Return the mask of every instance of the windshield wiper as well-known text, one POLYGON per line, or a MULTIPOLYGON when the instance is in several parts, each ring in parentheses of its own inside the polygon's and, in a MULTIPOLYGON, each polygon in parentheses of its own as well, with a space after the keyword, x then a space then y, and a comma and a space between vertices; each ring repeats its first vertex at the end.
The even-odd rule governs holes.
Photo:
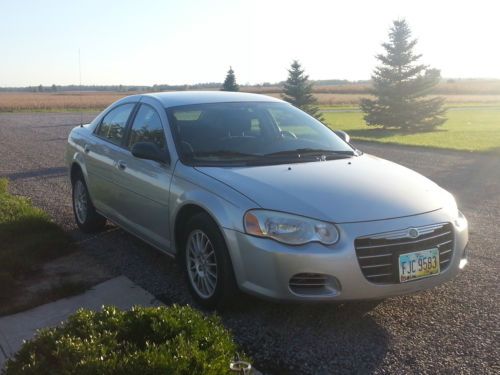
POLYGON ((252 158, 259 157, 259 155, 228 150, 216 150, 212 151, 206 151, 200 152, 190 153, 186 156, 191 159, 195 159, 199 157, 208 157, 215 156, 213 157, 235 158, 247 158, 251 157, 252 158))
POLYGON ((328 160, 336 158, 348 158, 356 154, 352 151, 340 151, 319 149, 305 148, 300 148, 302 149, 287 150, 270 153, 264 155, 265 157, 288 156, 295 156, 300 159, 303 156, 318 156, 322 158, 320 159, 328 160))
POLYGON ((246 165, 258 165, 307 162, 308 161, 323 161, 337 159, 349 158, 355 155, 352 151, 338 151, 305 148, 301 149, 289 150, 265 154, 257 154, 245 153, 237 151, 227 150, 222 150, 206 151, 190 153, 184 157, 193 162, 209 163, 219 165, 219 163, 228 162, 232 164, 236 162, 240 163, 242 162, 246 165), (218 159, 210 159, 214 157, 218 159))

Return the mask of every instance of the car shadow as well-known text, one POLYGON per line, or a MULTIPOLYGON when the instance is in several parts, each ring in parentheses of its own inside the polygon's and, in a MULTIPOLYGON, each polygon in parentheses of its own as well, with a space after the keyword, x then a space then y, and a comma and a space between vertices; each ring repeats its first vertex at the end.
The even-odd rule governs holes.
POLYGON ((251 296, 242 295, 231 309, 220 312, 223 322, 233 333, 236 340, 254 360, 257 367, 266 374, 317 374, 350 373, 371 374, 379 368, 388 350, 390 343, 390 334, 375 320, 376 306, 369 303, 283 303, 261 300, 251 296))
POLYGON ((61 177, 67 174, 67 167, 52 167, 50 168, 42 168, 35 170, 26 171, 0 174, 0 178, 7 178, 14 181, 16 180, 23 179, 40 177, 44 178, 49 177, 61 177))

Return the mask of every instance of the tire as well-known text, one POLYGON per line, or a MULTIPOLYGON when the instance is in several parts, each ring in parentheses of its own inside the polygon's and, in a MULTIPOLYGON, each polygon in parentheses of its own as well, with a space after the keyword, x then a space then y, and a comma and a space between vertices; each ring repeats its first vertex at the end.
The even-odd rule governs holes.
POLYGON ((93 205, 85 182, 82 174, 78 173, 72 182, 72 201, 75 220, 80 230, 86 233, 94 233, 102 230, 105 226, 106 222, 106 218, 99 214, 98 214, 93 205))
POLYGON ((184 233, 183 244, 182 261, 190 291, 197 303, 206 308, 213 309, 220 309, 229 306, 236 296, 238 291, 230 258, 225 241, 217 225, 207 213, 201 213, 193 216, 187 223, 184 233))

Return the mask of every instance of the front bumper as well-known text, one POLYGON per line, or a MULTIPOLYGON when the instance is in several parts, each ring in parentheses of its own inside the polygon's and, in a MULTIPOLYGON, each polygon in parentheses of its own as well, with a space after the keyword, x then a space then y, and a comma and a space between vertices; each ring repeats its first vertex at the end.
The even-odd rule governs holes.
POLYGON ((458 226, 442 209, 434 212, 409 217, 370 222, 343 224, 338 225, 341 240, 336 244, 328 247, 315 242, 297 247, 282 244, 272 240, 250 236, 244 233, 228 229, 223 230, 231 256, 237 282, 242 291, 271 299, 305 301, 340 300, 356 300, 377 299, 413 293, 434 287, 452 279, 466 263, 464 251, 468 241, 468 226, 465 220, 458 226), (378 284, 368 281, 363 274, 359 265, 354 246, 355 239, 369 234, 393 231, 411 227, 418 227, 443 222, 451 222, 454 229, 454 242, 452 258, 448 267, 438 275, 404 283, 378 284), (296 274, 320 274, 328 276, 329 287, 320 293, 316 292, 304 293, 290 288, 290 281, 296 274))

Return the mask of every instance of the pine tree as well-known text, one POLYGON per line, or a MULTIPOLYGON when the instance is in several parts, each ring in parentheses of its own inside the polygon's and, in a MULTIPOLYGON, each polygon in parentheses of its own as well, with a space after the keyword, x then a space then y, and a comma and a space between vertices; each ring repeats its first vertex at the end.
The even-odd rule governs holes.
POLYGON ((290 69, 288 70, 289 74, 287 81, 285 83, 282 98, 296 107, 306 112, 321 121, 323 121, 323 118, 316 104, 317 102, 316 98, 313 96, 312 91, 313 84, 308 81, 308 75, 305 75, 300 63, 296 60, 294 60, 291 65, 290 69))
POLYGON ((227 73, 225 80, 221 89, 221 91, 230 91, 235 92, 239 91, 239 86, 236 82, 236 80, 234 72, 231 66, 229 70, 227 73))
POLYGON ((443 124, 446 120, 444 116, 443 99, 438 97, 431 98, 427 96, 435 85, 440 81, 440 70, 431 69, 427 66, 417 63, 421 56, 414 53, 413 49, 418 41, 411 39, 411 32, 405 20, 395 20, 390 30, 389 37, 389 42, 382 45, 386 51, 385 55, 380 54, 376 57, 382 64, 375 69, 372 77, 373 87, 372 93, 376 99, 362 99, 361 108, 365 114, 364 118, 368 126, 379 126, 385 128, 393 128, 407 130, 429 130, 443 124))

